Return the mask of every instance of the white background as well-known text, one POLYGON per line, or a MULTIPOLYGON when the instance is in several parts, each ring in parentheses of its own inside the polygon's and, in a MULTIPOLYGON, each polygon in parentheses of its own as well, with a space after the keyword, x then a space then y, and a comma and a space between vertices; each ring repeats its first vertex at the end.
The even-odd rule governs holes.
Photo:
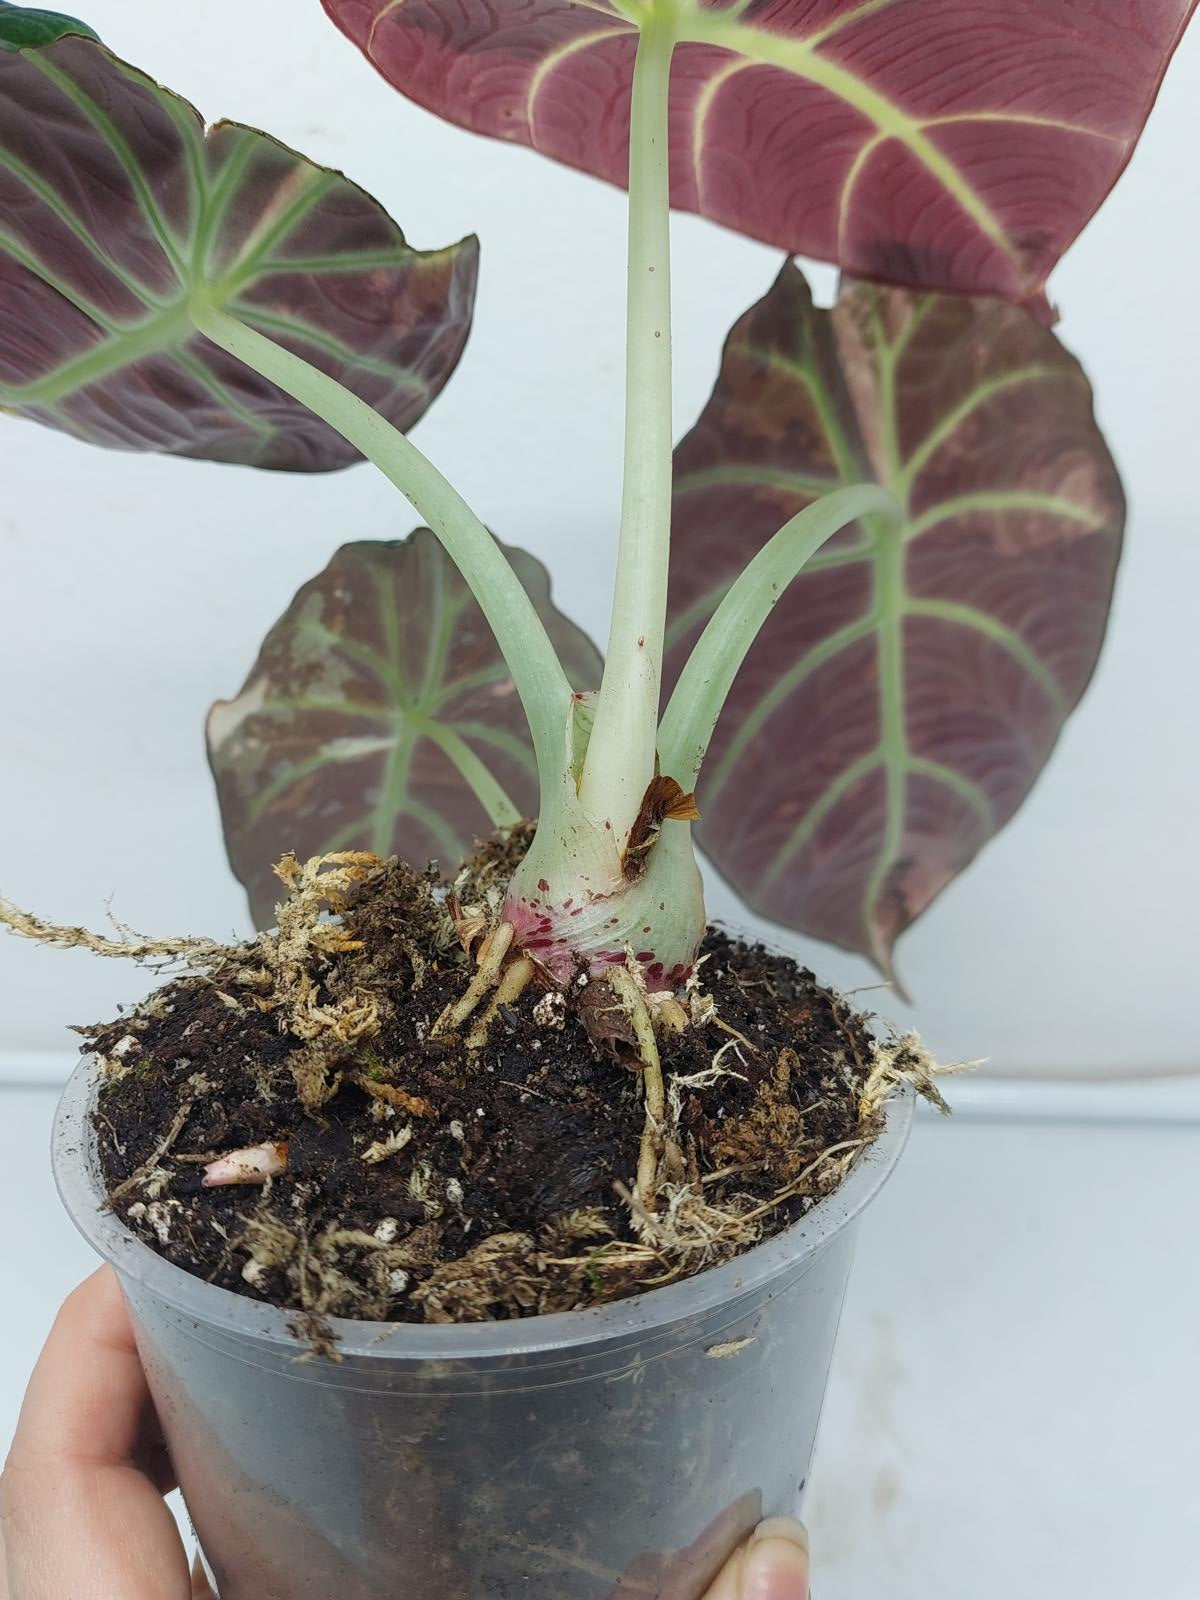
MULTIPOLYGON (((1200 144, 1200 29, 1183 46, 1130 172, 1052 281, 1065 342, 1083 358, 1097 387, 1101 419, 1124 473, 1133 513, 1115 613, 1099 676, 1026 809, 900 946, 899 967, 920 1003, 914 1014, 890 996, 879 1002, 947 1058, 987 1057, 996 1072, 1102 1075, 1193 1070, 1200 773, 1195 696, 1200 676, 1197 415, 1193 376, 1200 326, 1194 271, 1200 243, 1194 155, 1200 144)), ((100 924, 110 895, 116 915, 144 931, 225 934, 247 925, 242 896, 225 863, 201 737, 207 704, 238 689, 268 625, 344 539, 402 536, 417 519, 368 466, 317 479, 96 451, 22 421, 0 422, 0 841, 0 890, 56 919, 100 924)), ((623 319, 623 196, 539 157, 447 127, 390 91, 325 19, 316 0, 207 0, 204 5, 91 0, 86 15, 112 46, 193 99, 207 116, 240 117, 345 170, 381 198, 418 246, 440 245, 475 229, 484 243, 477 325, 461 368, 415 436, 503 538, 529 547, 552 566, 560 604, 603 641, 619 485, 623 319)), ((679 430, 688 427, 710 390, 725 332, 775 276, 778 255, 689 216, 675 223, 679 430)), ((60 1046, 64 1022, 95 1019, 138 988, 137 973, 6 943, 0 946, 0 1045, 29 1052, 60 1046)), ((818 948, 803 949, 825 975, 848 985, 873 981, 866 963, 818 948)), ((713 909, 735 916, 734 901, 714 883, 713 909)), ((816 287, 828 298, 833 274, 818 270, 816 287)))
MULTIPOLYGON (((1033 800, 900 948, 918 1011, 879 998, 947 1057, 989 1056, 991 1072, 1040 1079, 960 1088, 957 1126, 924 1119, 890 1189, 865 1220, 811 1502, 821 1600, 1129 1600, 1191 1600, 1200 1590, 1193 1503, 1197 1479, 1195 1219, 1200 1148, 1194 1014, 1198 843, 1197 412, 1191 381, 1200 332, 1195 152, 1200 146, 1200 29, 1183 47, 1131 172, 1053 280, 1065 340, 1087 364, 1131 498, 1130 540, 1109 642, 1096 683, 1033 800), (1124 1085, 1052 1084, 1050 1078, 1131 1078, 1124 1085)), ((267 626, 344 539, 403 535, 415 519, 368 467, 325 478, 291 478, 93 451, 22 422, 0 421, 0 890, 58 920, 102 922, 105 906, 144 930, 226 933, 247 927, 241 893, 226 867, 203 754, 202 721, 209 701, 238 688, 267 626)), ((476 329, 461 369, 416 436, 503 537, 533 549, 555 570, 559 602, 602 640, 618 491, 624 230, 621 196, 573 173, 439 124, 382 85, 309 0, 79 0, 111 45, 218 115, 257 123, 373 189, 422 247, 478 230, 485 246, 476 329)), ((138 973, 0 940, 0 1249, 13 1294, 0 1307, 0 1444, 54 1305, 89 1264, 51 1192, 45 1153, 54 1088, 68 1070, 66 1021, 96 1019, 139 991, 138 973)), ((690 217, 675 223, 680 431, 707 397, 727 327, 772 281, 778 256, 690 217)), ((803 950, 833 980, 871 982, 865 965, 825 950, 803 950)))

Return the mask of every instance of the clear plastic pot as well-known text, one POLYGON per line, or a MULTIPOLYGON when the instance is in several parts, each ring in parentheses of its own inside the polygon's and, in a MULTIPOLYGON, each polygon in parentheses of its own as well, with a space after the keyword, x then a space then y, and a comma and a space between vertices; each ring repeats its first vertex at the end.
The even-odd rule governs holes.
POLYGON ((860 1213, 885 1182, 905 1143, 913 1109, 907 1100, 893 1105, 885 1132, 840 1188, 791 1229, 723 1267, 605 1308, 511 1322, 440 1326, 333 1321, 341 1361, 307 1357, 287 1314, 205 1283, 155 1255, 103 1208, 90 1117, 95 1067, 85 1062, 65 1090, 54 1129, 54 1164, 61 1197, 80 1231, 120 1275, 157 1407, 193 1522, 223 1600, 697 1600, 735 1543, 763 1516, 794 1512, 807 1477, 860 1213))

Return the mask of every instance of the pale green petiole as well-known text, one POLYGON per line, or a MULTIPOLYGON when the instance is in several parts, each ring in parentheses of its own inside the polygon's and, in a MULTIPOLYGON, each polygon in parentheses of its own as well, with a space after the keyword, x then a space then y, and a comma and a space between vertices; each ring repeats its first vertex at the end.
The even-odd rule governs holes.
POLYGON ((442 750, 472 791, 495 828, 510 827, 522 820, 522 813, 480 756, 455 729, 429 718, 420 720, 419 731, 442 750))
POLYGON ((605 671, 580 787, 580 798, 591 815, 610 821, 619 841, 629 833, 654 772, 666 612, 672 484, 671 319, 669 223, 668 92, 676 29, 674 18, 651 13, 642 19, 632 93, 630 142, 627 354, 624 476, 616 581, 605 671))
POLYGON ((694 785, 718 719, 742 662, 778 600, 817 549, 835 534, 865 515, 882 514, 897 520, 902 511, 893 494, 874 484, 838 489, 796 514, 762 549, 736 579, 710 619, 680 675, 660 727, 659 746, 662 768, 687 789, 694 785))
MULTIPOLYGON (((894 497, 876 484, 836 490, 787 522, 733 583, 697 641, 659 726, 670 542, 672 470, 668 94, 678 22, 665 6, 638 11, 640 32, 632 99, 629 187, 629 279, 624 480, 616 582, 606 667, 586 745, 580 740, 571 689, 536 610, 490 533, 446 480, 406 437, 338 382, 198 295, 190 306, 194 324, 205 336, 317 413, 386 474, 434 530, 480 604, 500 646, 530 722, 541 787, 540 828, 506 895, 504 911, 524 949, 565 982, 581 960, 601 972, 641 946, 653 981, 670 985, 689 967, 704 931, 704 905, 687 822, 666 820, 641 876, 625 877, 625 843, 656 769, 693 788, 733 680, 773 607, 812 554, 837 532, 863 517, 900 515, 894 497)), ((423 730, 443 749, 497 826, 518 821, 516 807, 484 763, 457 734, 440 726, 423 730)))
POLYGON ((549 784, 556 791, 562 760, 562 737, 573 692, 535 607, 488 530, 453 487, 407 437, 341 384, 297 355, 210 304, 198 293, 191 301, 191 320, 205 336, 313 411, 351 443, 398 487, 440 540, 481 607, 503 653, 529 721, 543 794, 549 784))

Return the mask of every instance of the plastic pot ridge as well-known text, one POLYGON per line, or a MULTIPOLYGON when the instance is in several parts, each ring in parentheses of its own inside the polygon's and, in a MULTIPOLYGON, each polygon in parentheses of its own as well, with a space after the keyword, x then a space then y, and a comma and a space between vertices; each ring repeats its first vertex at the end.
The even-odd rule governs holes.
POLYGON ((893 1103, 885 1131, 839 1189, 783 1234, 700 1276, 594 1310, 507 1322, 436 1326, 331 1320, 342 1360, 306 1359, 289 1314, 203 1282, 156 1255, 105 1209, 89 1116, 97 1067, 85 1060, 64 1091, 53 1130, 53 1161, 60 1195, 78 1229, 119 1274, 155 1400, 193 1523, 225 1600, 697 1600, 735 1543, 762 1517, 793 1512, 807 1479, 860 1213, 886 1181, 908 1137, 912 1100, 893 1103))

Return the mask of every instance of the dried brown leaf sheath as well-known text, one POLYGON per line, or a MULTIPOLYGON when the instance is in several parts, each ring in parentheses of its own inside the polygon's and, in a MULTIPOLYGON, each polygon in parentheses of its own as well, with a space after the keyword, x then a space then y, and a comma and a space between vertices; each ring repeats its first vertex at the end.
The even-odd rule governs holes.
POLYGON ((623 856, 623 875, 627 881, 633 881, 642 875, 648 855, 657 841, 664 820, 698 821, 701 816, 693 794, 686 793, 674 778, 655 774, 646 791, 623 856))

